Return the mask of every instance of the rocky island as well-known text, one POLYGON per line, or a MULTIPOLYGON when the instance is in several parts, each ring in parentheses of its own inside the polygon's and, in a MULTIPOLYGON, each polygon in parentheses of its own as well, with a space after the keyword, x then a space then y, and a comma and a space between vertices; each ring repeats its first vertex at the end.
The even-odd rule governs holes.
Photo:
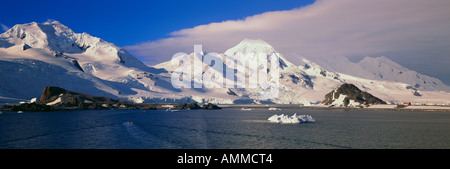
POLYGON ((200 106, 196 103, 173 103, 175 104, 166 103, 162 104, 158 103, 133 103, 100 96, 94 96, 82 93, 75 92, 66 90, 62 88, 54 86, 46 86, 40 98, 37 102, 27 103, 12 106, 8 105, 3 107, 2 110, 23 111, 46 111, 69 110, 86 110, 109 109, 136 109, 151 110, 168 108, 183 109, 222 109, 216 105, 211 104, 211 103, 200 106))
POLYGON ((327 94, 326 93, 324 100, 321 102, 325 105, 341 107, 361 107, 370 105, 375 104, 386 104, 386 102, 378 98, 367 92, 361 91, 359 88, 352 84, 348 84, 346 83, 339 86, 339 87, 327 94))

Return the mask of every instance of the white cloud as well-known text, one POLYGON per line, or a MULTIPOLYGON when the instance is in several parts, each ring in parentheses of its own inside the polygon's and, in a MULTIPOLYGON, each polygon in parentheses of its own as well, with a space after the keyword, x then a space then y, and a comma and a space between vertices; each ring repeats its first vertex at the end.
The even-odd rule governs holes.
POLYGON ((0 22, 0 26, 2 30, 2 31, 6 31, 10 29, 9 27, 1 23, 0 22))
MULTIPOLYGON (((204 50, 211 52, 223 52, 227 49, 232 47, 245 38, 263 39, 272 45, 279 52, 285 54, 294 64, 297 57, 294 53, 299 53, 307 57, 360 56, 379 56, 383 55, 396 61, 407 60, 400 64, 423 73, 435 76, 450 77, 449 72, 444 76, 438 72, 447 72, 450 65, 449 49, 450 43, 450 0, 431 0, 427 1, 417 0, 321 0, 307 7, 284 11, 269 12, 248 17, 243 20, 233 20, 196 26, 197 27, 172 32, 170 38, 124 47, 144 60, 151 60, 148 64, 153 64, 170 59, 172 55, 178 52, 193 52, 193 44, 203 44, 204 50), (428 70, 422 66, 440 66, 443 70, 428 70)), ((450 80, 442 79, 448 83, 450 80)))

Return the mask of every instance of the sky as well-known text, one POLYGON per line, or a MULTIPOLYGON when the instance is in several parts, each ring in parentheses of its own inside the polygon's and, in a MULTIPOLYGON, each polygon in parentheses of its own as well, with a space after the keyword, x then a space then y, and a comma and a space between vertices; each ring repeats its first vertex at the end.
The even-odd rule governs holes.
POLYGON ((169 0, 163 1, 105 1, 101 0, 91 1, 28 1, 2 1, 3 7, 0 11, 0 32, 17 24, 33 22, 44 22, 48 20, 57 20, 78 33, 85 32, 113 43, 124 48, 148 65, 153 65, 168 60, 177 52, 192 53, 194 44, 202 44, 205 51, 221 53, 237 44, 244 38, 261 39, 269 43, 289 60, 295 64, 299 57, 329 59, 338 56, 344 56, 356 61, 366 56, 375 57, 384 56, 408 68, 423 74, 439 78, 446 84, 450 84, 450 1, 446 0, 326 0, 311 1, 299 0, 279 0, 275 1, 253 0, 200 0, 180 1, 169 0))
POLYGON ((79 0, 75 1, 47 0, 38 1, 34 0, 21 0, 19 1, 12 0, 1 2, 2 6, 0 12, 0 25, 3 32, 5 27, 10 28, 16 24, 20 24, 32 22, 45 22, 48 20, 56 20, 69 27, 75 32, 85 32, 120 46, 134 45, 139 43, 156 40, 169 37, 171 32, 213 22, 219 22, 229 20, 240 19, 269 11, 289 10, 301 6, 312 4, 313 0, 230 0, 128 0, 124 1, 116 0, 79 0))

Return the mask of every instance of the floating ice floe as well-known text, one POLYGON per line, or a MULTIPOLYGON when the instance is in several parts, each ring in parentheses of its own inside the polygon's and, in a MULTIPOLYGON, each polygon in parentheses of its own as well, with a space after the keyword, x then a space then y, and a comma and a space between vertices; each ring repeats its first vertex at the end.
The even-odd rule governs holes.
POLYGON ((169 108, 165 110, 167 111, 165 112, 173 112, 180 111, 180 110, 169 108))
POLYGON ((315 122, 315 120, 312 116, 308 115, 298 115, 296 112, 294 115, 290 116, 282 114, 280 115, 278 115, 276 114, 267 119, 270 120, 268 121, 279 123, 311 123, 315 122))

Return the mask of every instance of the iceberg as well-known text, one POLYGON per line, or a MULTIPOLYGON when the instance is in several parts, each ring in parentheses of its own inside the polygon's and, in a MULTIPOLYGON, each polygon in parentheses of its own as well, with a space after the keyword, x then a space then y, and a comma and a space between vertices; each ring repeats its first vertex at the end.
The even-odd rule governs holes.
POLYGON ((169 108, 165 110, 167 111, 165 112, 175 112, 180 111, 180 110, 169 108))
POLYGON ((315 120, 312 116, 308 115, 298 115, 296 112, 294 115, 290 116, 282 114, 280 115, 278 115, 276 114, 267 119, 269 120, 269 121, 277 123, 311 123, 315 122, 315 120))

